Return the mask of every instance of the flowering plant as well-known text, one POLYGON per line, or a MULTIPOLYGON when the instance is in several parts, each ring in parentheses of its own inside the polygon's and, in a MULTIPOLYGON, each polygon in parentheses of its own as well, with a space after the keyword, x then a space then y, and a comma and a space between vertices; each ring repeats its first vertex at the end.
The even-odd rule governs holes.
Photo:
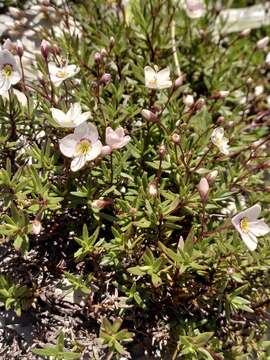
POLYGON ((268 322, 270 237, 269 192, 269 99, 267 95, 269 71, 268 41, 269 29, 217 36, 214 23, 219 12, 216 2, 192 1, 109 1, 101 0, 98 7, 94 1, 74 3, 60 7, 53 2, 43 4, 39 11, 47 19, 50 13, 56 20, 42 30, 36 56, 27 64, 27 47, 10 41, 3 42, 0 54, 0 204, 1 272, 0 305, 19 313, 32 311, 42 317, 49 306, 48 321, 37 322, 45 333, 56 316, 63 316, 53 335, 59 344, 33 350, 39 355, 71 358, 105 356, 109 358, 202 359, 239 359, 269 356, 269 343, 265 337, 268 322), (65 341, 62 330, 72 338, 72 342, 65 341), (19 299, 21 287, 24 301, 19 299))

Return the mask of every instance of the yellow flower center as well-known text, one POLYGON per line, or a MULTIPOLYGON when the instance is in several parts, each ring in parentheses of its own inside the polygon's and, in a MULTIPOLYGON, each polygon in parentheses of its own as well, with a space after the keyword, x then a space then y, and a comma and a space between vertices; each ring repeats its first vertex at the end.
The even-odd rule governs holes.
POLYGON ((91 149, 91 144, 89 140, 85 139, 82 140, 77 144, 76 149, 76 153, 79 155, 86 155, 91 149))
POLYGON ((12 65, 8 64, 5 64, 2 69, 2 74, 7 77, 10 77, 11 76, 13 72, 13 68, 12 65))
POLYGON ((62 71, 64 70, 59 70, 56 74, 56 76, 60 78, 64 78, 66 76, 66 72, 62 71))
POLYGON ((215 140, 217 146, 221 146, 223 142, 223 138, 221 136, 217 136, 215 140))
POLYGON ((149 80, 150 85, 155 86, 157 86, 158 81, 156 77, 152 78, 154 79, 149 80))
POLYGON ((249 222, 248 218, 243 218, 240 222, 240 227, 242 231, 246 233, 249 232, 249 222))

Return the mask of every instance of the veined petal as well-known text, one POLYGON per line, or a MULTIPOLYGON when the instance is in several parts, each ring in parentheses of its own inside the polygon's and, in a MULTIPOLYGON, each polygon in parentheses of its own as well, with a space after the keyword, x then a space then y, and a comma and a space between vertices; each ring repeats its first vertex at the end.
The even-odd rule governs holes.
POLYGON ((81 107, 80 103, 77 102, 77 103, 72 104, 70 108, 67 113, 67 118, 74 120, 76 120, 76 119, 81 113, 81 107))
POLYGON ((13 85, 17 83, 21 80, 22 76, 21 72, 19 70, 15 70, 15 68, 11 76, 10 77, 10 83, 13 85))
POLYGON ((270 227, 265 223, 263 219, 259 219, 261 220, 254 221, 249 224, 250 231, 253 235, 258 236, 263 236, 270 232, 270 227))
POLYGON ((78 142, 78 140, 76 136, 73 135, 75 134, 71 134, 66 136, 58 142, 60 143, 59 144, 60 150, 62 153, 64 155, 68 157, 73 157, 75 154, 76 146, 78 142))
POLYGON ((233 225, 236 226, 240 224, 240 221, 244 218, 246 218, 250 221, 248 222, 253 222, 259 217, 261 210, 261 206, 258 204, 256 204, 251 207, 235 215, 231 220, 233 225))
POLYGON ((158 81, 162 82, 166 82, 170 81, 170 71, 169 67, 167 67, 163 69, 158 72, 157 75, 158 81))
POLYGON ((71 162, 71 169, 74 173, 75 172, 79 170, 85 165, 86 161, 86 157, 84 156, 77 156, 79 157, 75 157, 71 162))
POLYGON ((250 233, 246 233, 242 232, 240 234, 242 239, 250 251, 254 251, 257 247, 257 240, 256 236, 249 232, 250 233))
POLYGON ((101 153, 103 147, 101 142, 99 141, 97 141, 91 144, 91 150, 87 153, 86 158, 87 161, 89 161, 93 160, 98 157, 101 153))
POLYGON ((90 140, 93 144, 94 143, 98 140, 99 137, 97 129, 95 125, 93 124, 84 122, 75 129, 74 134, 82 138, 86 138, 90 140))
POLYGON ((85 112, 80 114, 75 120, 74 118, 74 122, 76 123, 76 127, 77 126, 81 124, 87 120, 91 117, 91 112, 89 111, 90 112, 85 112))
POLYGON ((66 120, 66 114, 62 111, 59 109, 55 108, 51 108, 51 111, 53 119, 60 125, 61 125, 61 126, 65 124, 66 120))
POLYGON ((73 76, 78 73, 80 69, 75 65, 67 65, 64 67, 64 71, 67 72, 68 76, 69 77, 73 76))
POLYGON ((11 84, 8 78, 4 77, 0 78, 0 95, 4 94, 5 93, 10 89, 11 85, 11 84))

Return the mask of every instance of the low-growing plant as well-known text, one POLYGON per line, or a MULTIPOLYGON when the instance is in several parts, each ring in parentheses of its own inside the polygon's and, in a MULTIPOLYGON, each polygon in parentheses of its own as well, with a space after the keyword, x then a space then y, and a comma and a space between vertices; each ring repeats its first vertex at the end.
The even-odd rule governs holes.
MULTIPOLYGON (((85 293, 83 304, 71 304, 67 312, 81 321, 74 330, 101 339, 100 352, 109 358, 138 358, 143 355, 148 359, 267 359, 269 355, 268 329, 270 244, 269 188, 269 80, 268 27, 226 34, 220 16, 222 5, 212 1, 136 0, 124 1, 83 0, 63 2, 63 8, 53 2, 43 4, 39 11, 49 22, 51 13, 54 20, 40 31, 40 45, 29 74, 29 65, 25 64, 27 49, 20 43, 5 42, 0 53, 0 193, 1 201, 0 230, 1 242, 31 273, 37 312, 47 305, 58 314, 63 304, 54 291, 57 281, 64 277, 74 289, 85 293)), ((20 312, 29 300, 29 291, 23 286, 10 285, 2 278, 0 299, 6 306, 20 312)), ((77 349, 65 352, 62 332, 56 346, 33 350, 37 354, 62 359, 78 358, 77 349)), ((224 9, 233 2, 223 1, 224 9)))

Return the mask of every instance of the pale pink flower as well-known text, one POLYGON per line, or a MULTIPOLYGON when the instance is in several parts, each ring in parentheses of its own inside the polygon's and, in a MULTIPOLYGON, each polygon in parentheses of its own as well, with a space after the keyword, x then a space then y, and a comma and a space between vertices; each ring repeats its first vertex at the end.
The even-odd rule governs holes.
POLYGON ((205 15, 206 11, 206 9, 205 2, 202 0, 186 0, 185 3, 186 12, 188 16, 192 19, 197 19, 205 15))
POLYGON ((9 90, 12 85, 14 85, 20 81, 22 76, 21 71, 18 65, 14 56, 7 50, 1 50, 0 53, 0 95, 2 95, 9 90))
POLYGON ((162 89, 169 88, 172 86, 172 82, 170 78, 170 69, 167 67, 159 71, 158 70, 157 66, 153 66, 155 67, 153 68, 149 66, 144 67, 145 82, 145 86, 148 88, 153 89, 162 89))
POLYGON ((233 217, 231 221, 236 230, 238 231, 242 239, 250 251, 254 251, 257 246, 257 237, 265 235, 270 232, 270 228, 264 221, 264 219, 258 219, 261 211, 261 205, 257 204, 241 212, 233 217))
POLYGON ((59 126, 66 128, 74 128, 78 126, 88 120, 91 115, 90 111, 86 112, 82 112, 81 106, 80 103, 75 103, 70 106, 69 110, 65 113, 59 109, 55 108, 51 108, 52 117, 59 126))
POLYGON ((131 140, 130 136, 125 136, 125 133, 123 128, 121 127, 119 127, 115 130, 114 131, 111 127, 107 127, 106 130, 106 143, 112 150, 115 149, 119 149, 125 146, 131 140))
POLYGON ((86 162, 93 160, 101 154, 102 146, 101 142, 98 139, 99 137, 97 129, 95 125, 84 122, 84 123, 75 128, 74 133, 68 135, 62 139, 61 139, 59 144, 61 153, 66 156, 73 159, 71 163, 71 170, 75 172, 82 168, 86 162))
POLYGON ((63 81, 74 76, 79 72, 79 68, 75 65, 66 65, 62 67, 55 66, 57 65, 53 63, 50 63, 48 64, 50 76, 51 80, 54 84, 56 87, 60 86, 63 81))

